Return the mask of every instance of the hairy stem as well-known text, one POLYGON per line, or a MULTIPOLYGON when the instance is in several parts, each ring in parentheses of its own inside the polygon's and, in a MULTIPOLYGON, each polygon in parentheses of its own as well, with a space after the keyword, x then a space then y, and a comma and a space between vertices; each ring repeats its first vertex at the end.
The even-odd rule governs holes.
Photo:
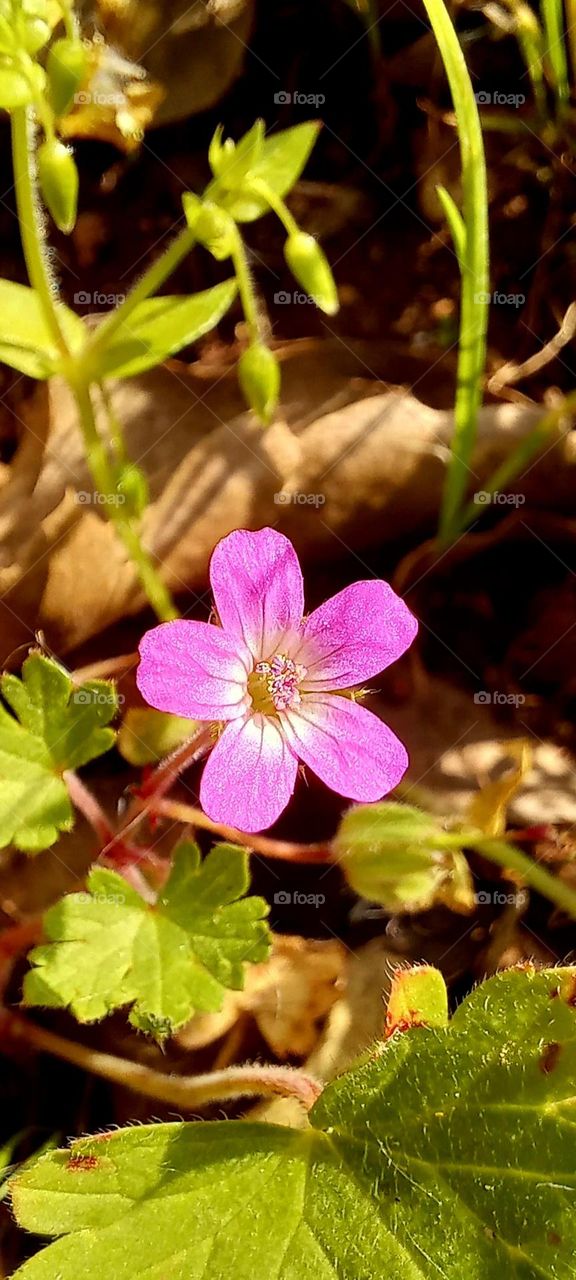
POLYGON ((264 856, 295 862, 326 864, 334 860, 334 856, 329 846, 321 844, 299 844, 274 839, 266 836, 246 833, 232 827, 212 821, 201 809, 181 802, 154 797, 148 806, 154 814, 205 829, 221 836, 225 839, 240 844, 264 856))
POLYGON ((576 920, 576 891, 559 878, 553 875, 540 864, 505 839, 496 839, 482 835, 473 831, 468 831, 451 833, 442 836, 442 845, 446 847, 470 848, 505 870, 519 874, 530 887, 541 894, 576 920))
POLYGON ((57 1056, 87 1071, 180 1110, 193 1110, 219 1100, 242 1097, 269 1096, 293 1097, 309 1110, 317 1099, 323 1087, 315 1079, 291 1067, 251 1065, 237 1066, 195 1076, 181 1076, 165 1074, 147 1066, 91 1049, 48 1030, 18 1015, 2 1010, 0 1024, 3 1034, 14 1041, 23 1041, 34 1048, 57 1056))
POLYGON ((51 275, 45 247, 41 212, 35 183, 33 131, 34 127, 32 114, 26 107, 14 109, 11 115, 11 126, 13 169, 20 234, 30 284, 38 295, 47 325, 61 354, 67 357, 68 347, 60 325, 56 303, 56 287, 51 275))
POLYGON ((88 463, 96 485, 100 492, 111 496, 110 517, 134 565, 144 591, 158 618, 164 622, 179 616, 169 592, 163 582, 149 553, 142 544, 138 533, 132 521, 123 515, 118 504, 113 500, 116 496, 114 472, 104 443, 99 435, 89 385, 77 380, 72 386, 77 406, 84 439, 88 463))

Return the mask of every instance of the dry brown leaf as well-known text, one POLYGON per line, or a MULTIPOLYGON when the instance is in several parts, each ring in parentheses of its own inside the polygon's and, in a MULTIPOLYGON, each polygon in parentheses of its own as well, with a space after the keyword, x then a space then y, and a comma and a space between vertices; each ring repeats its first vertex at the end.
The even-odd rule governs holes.
MULTIPOLYGON (((289 535, 302 555, 337 558, 345 545, 357 549, 424 533, 435 525, 452 429, 452 413, 425 405, 409 393, 356 375, 367 363, 337 342, 302 341, 281 350, 283 377, 282 405, 276 422, 264 432, 242 405, 234 369, 223 375, 202 364, 188 368, 177 362, 121 384, 114 391, 115 407, 124 424, 129 455, 147 470, 153 500, 143 522, 143 536, 175 593, 192 588, 206 590, 208 560, 216 542, 233 528, 273 524, 289 535)), ((132 567, 100 505, 96 504, 71 399, 62 383, 50 386, 51 426, 43 456, 45 388, 34 403, 36 420, 10 467, 0 474, 0 594, 2 606, 2 660, 38 626, 44 628, 52 645, 63 654, 120 619, 137 613, 145 603, 132 567)), ((474 467, 479 486, 540 417, 537 406, 488 405, 482 413, 474 467)), ((564 436, 526 479, 526 493, 536 501, 570 502, 576 458, 576 441, 564 436)), ((388 359, 403 373, 401 360, 388 353, 388 359)))
POLYGON ((273 940, 273 949, 268 961, 247 967, 244 991, 227 994, 223 1008, 219 1013, 196 1015, 177 1037, 179 1044, 190 1050, 202 1048, 225 1034, 243 1012, 254 1018, 263 1037, 276 1057, 283 1059, 290 1057, 303 1058, 311 1052, 317 1042, 323 1020, 339 997, 344 971, 345 949, 338 941, 317 941, 295 936, 276 935, 273 940))

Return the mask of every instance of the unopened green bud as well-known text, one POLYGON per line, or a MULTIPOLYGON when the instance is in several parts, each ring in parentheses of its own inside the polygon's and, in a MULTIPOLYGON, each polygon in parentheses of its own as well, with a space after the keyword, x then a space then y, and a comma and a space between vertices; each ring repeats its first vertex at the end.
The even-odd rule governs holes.
POLYGON ((74 227, 76 220, 78 189, 78 173, 72 152, 61 142, 53 137, 44 141, 38 151, 38 177, 42 197, 57 227, 66 234, 70 233, 74 227))
POLYGON ((123 467, 116 485, 117 494, 123 498, 125 514, 138 520, 142 516, 149 502, 149 488, 147 479, 144 473, 136 464, 128 463, 123 467))
POLYGON ((245 351, 240 358, 238 366, 238 374, 240 386, 246 401, 266 426, 270 421, 278 401, 280 385, 280 369, 276 356, 262 343, 256 342, 245 351))
POLYGON ((327 258, 313 236, 307 233, 298 231, 289 236, 285 244, 284 250, 286 262, 295 278, 320 309, 329 315, 335 315, 339 308, 337 290, 327 258))
POLYGON ((69 108, 86 75, 87 63, 86 51, 81 40, 70 38, 61 38, 52 45, 48 53, 47 64, 48 82, 50 102, 56 116, 62 117, 69 108))

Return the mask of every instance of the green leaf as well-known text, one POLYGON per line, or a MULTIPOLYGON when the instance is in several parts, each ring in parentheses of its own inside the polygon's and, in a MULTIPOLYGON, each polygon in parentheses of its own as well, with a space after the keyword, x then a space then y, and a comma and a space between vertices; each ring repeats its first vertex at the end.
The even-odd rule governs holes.
POLYGON ((159 297, 146 300, 135 307, 128 319, 117 328, 104 348, 94 354, 95 364, 91 364, 91 373, 95 380, 106 376, 131 377, 157 365, 213 328, 229 308, 237 291, 236 281, 232 279, 189 297, 159 297))
MULTIPOLYGON (((0 280, 0 360, 23 373, 40 380, 48 378, 57 368, 62 356, 46 321, 39 297, 33 289, 7 280, 0 280)), ((60 302, 57 306, 58 317, 71 350, 78 351, 85 341, 85 330, 82 320, 60 302)))
POLYGON ((70 894, 48 911, 43 922, 49 942, 30 953, 32 968, 24 982, 25 1004, 70 1008, 79 1021, 85 1023, 100 1019, 114 1009, 131 1004, 131 1024, 162 1039, 189 1019, 194 1011, 214 1011, 221 1008, 225 988, 242 989, 245 962, 261 960, 268 954, 267 904, 259 897, 242 898, 249 886, 248 857, 245 851, 230 845, 217 845, 201 863, 198 847, 185 841, 176 851, 170 877, 156 905, 151 907, 115 873, 98 867, 88 879, 89 894, 70 894))
POLYGON ((63 1237, 21 1266, 17 1280, 101 1280, 102 1275, 134 1280, 290 1280, 505 1280, 573 1280, 576 1232, 573 1208, 576 1188, 576 1012, 573 1007, 576 970, 501 973, 474 991, 446 1027, 416 1028, 394 1036, 356 1068, 327 1087, 310 1115, 310 1128, 296 1130, 267 1124, 229 1121, 144 1126, 75 1141, 69 1150, 50 1154, 11 1180, 13 1207, 19 1224, 38 1234, 63 1237))
POLYGON ((320 126, 319 122, 306 122, 272 135, 264 140, 260 157, 236 191, 227 192, 221 201, 218 194, 218 181, 214 185, 214 198, 225 206, 237 222, 250 222, 270 211, 270 207, 264 197, 250 188, 250 180, 257 179, 264 180, 277 196, 282 198, 291 190, 304 168, 318 136, 320 126))
POLYGON ((77 768, 103 753, 113 745, 115 734, 107 726, 117 712, 117 699, 114 687, 104 681, 92 681, 77 689, 64 669, 39 653, 33 653, 23 662, 22 679, 6 673, 0 679, 0 690, 13 715, 0 703, 0 848, 11 843, 32 854, 53 844, 61 830, 70 830, 73 822, 73 812, 66 785, 61 776, 65 770, 77 768))

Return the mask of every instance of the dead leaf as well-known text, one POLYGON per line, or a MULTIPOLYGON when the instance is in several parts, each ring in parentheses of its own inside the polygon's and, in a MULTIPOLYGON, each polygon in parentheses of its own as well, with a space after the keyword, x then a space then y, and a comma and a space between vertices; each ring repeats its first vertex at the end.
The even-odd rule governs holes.
POLYGON ((230 1029, 242 1013, 254 1018, 261 1034, 277 1058, 304 1057, 311 1052, 318 1040, 323 1020, 339 997, 344 971, 345 949, 338 941, 317 941, 294 936, 277 936, 273 940, 273 950, 268 961, 247 967, 244 991, 227 994, 222 1012, 212 1014, 196 1015, 177 1037, 178 1043, 189 1050, 196 1050, 217 1040, 230 1029))

